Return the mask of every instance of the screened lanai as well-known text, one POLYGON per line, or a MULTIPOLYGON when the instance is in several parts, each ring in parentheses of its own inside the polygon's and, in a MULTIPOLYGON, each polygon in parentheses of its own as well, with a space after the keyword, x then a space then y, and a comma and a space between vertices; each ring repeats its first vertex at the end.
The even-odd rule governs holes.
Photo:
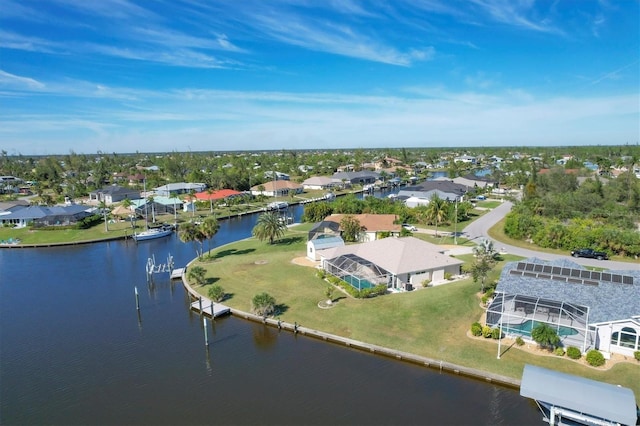
POLYGON ((583 352, 594 345, 592 333, 588 332, 589 308, 562 301, 557 301, 517 294, 497 293, 487 311, 487 318, 486 322, 490 327, 501 328, 504 335, 519 336, 530 339, 532 329, 542 323, 549 325, 556 331, 564 346, 574 346, 580 348, 583 352))
POLYGON ((381 284, 387 285, 391 274, 386 270, 369 261, 354 254, 345 254, 326 261, 325 259, 324 266, 325 271, 345 281, 355 288, 360 290, 374 287, 381 284))

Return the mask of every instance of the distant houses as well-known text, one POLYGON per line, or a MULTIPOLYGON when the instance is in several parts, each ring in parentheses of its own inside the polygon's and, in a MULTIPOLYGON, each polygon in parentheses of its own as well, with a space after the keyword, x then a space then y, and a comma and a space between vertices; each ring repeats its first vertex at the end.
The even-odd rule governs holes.
POLYGON ((90 192, 89 197, 90 202, 98 203, 103 202, 107 205, 110 205, 114 203, 120 202, 126 199, 139 199, 141 195, 140 191, 130 188, 126 188, 116 185, 108 186, 101 189, 90 192))
POLYGON ((302 185, 286 180, 275 180, 251 187, 251 195, 262 195, 270 197, 286 196, 292 193, 295 194, 302 193, 303 189, 302 185))

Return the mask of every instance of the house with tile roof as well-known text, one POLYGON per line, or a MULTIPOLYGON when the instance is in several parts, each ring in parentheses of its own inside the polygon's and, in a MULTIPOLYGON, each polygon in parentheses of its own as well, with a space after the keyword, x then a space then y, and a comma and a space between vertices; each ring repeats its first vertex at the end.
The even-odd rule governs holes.
POLYGON ((93 215, 95 208, 87 205, 73 205, 67 206, 30 206, 0 213, 0 224, 3 226, 25 227, 30 225, 41 226, 64 226, 71 225, 85 218, 93 215))
POLYGON ((395 238, 391 237, 364 243, 342 246, 319 251, 321 266, 328 273, 338 277, 358 289, 372 287, 380 284, 384 284, 393 289, 411 290, 422 286, 424 282, 441 283, 446 282, 445 274, 458 275, 464 262, 442 253, 442 248, 414 237, 395 238))
POLYGON ((364 242, 377 240, 381 233, 387 233, 393 236, 398 236, 402 229, 401 224, 394 223, 399 219, 396 215, 390 214, 359 214, 355 215, 337 214, 333 214, 326 217, 323 222, 333 222, 339 225, 345 216, 352 216, 359 222, 363 230, 359 237, 359 241, 364 242))
POLYGON ((322 176, 313 176, 301 182, 304 189, 317 190, 323 190, 335 188, 344 186, 341 180, 332 177, 322 176))
POLYGON ((503 269, 497 285, 494 298, 487 311, 487 325, 501 328, 504 334, 531 340, 531 331, 538 324, 547 324, 556 330, 564 346, 575 346, 586 352, 591 349, 597 349, 607 357, 612 353, 633 356, 634 351, 640 350, 640 270, 615 270, 592 271, 570 260, 563 259, 551 261, 530 258, 520 261, 507 263, 503 269))
POLYGON ((218 190, 208 191, 199 192, 195 194, 196 199, 200 201, 218 201, 243 195, 242 192, 231 189, 222 189, 218 190))
POLYGON ((252 195, 263 195, 271 197, 286 196, 291 193, 297 194, 303 192, 303 188, 302 185, 296 183, 288 180, 274 180, 258 185, 253 186, 250 190, 252 195))

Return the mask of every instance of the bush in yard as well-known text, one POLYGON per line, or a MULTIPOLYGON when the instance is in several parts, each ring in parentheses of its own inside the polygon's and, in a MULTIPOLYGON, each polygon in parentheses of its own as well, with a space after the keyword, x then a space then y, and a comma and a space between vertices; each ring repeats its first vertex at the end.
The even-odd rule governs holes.
POLYGON ((491 336, 492 338, 497 340, 501 338, 501 330, 498 328, 493 328, 491 332, 491 336))
POLYGON ((471 332, 473 336, 481 336, 482 334, 483 329, 481 324, 478 322, 474 322, 471 326, 471 332))
POLYGON ((558 347, 554 350, 554 354, 558 356, 564 356, 565 352, 564 348, 560 347, 558 347))
POLYGON ((515 341, 515 343, 519 346, 523 346, 525 343, 521 336, 518 336, 515 341))
POLYGON ((482 335, 486 338, 490 338, 492 335, 492 328, 486 325, 482 327, 482 335))
POLYGON ((602 353, 595 349, 591 349, 593 350, 588 351, 586 355, 586 359, 589 364, 590 365, 596 367, 601 366, 605 364, 605 359, 602 353))
POLYGON ((321 279, 325 279, 326 277, 326 271, 323 269, 318 269, 316 272, 316 276, 321 279))
POLYGON ((265 292, 263 292, 254 296, 252 300, 252 310, 256 315, 265 316, 265 317, 274 313, 276 305, 276 301, 274 297, 265 292))
POLYGON ((216 284, 209 288, 208 292, 208 296, 212 301, 216 302, 220 302, 224 300, 225 296, 225 292, 223 288, 219 285, 216 284))
POLYGON ((640 361, 640 351, 635 351, 634 354, 635 359, 638 361, 640 361))
POLYGON ((572 359, 580 359, 582 355, 581 351, 579 348, 572 346, 571 346, 567 348, 567 356, 572 359))
POLYGON ((444 278, 447 280, 453 280, 453 275, 449 272, 445 272, 444 274, 444 278))

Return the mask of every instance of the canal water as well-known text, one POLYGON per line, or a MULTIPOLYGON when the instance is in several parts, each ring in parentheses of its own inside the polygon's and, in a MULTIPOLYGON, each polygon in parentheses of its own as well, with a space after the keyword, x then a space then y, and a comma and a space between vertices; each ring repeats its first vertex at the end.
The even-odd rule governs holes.
MULTIPOLYGON (((5 249, 0 251, 0 424, 7 425, 203 425, 259 424, 264 425, 515 425, 542 425, 540 414, 531 402, 519 396, 518 391, 358 351, 231 317, 208 321, 209 348, 205 347, 202 319, 189 310, 189 302, 181 283, 169 281, 168 274, 156 274, 152 284, 147 284, 145 266, 149 256, 161 264, 171 254, 177 266, 183 266, 195 256, 195 246, 181 243, 175 235, 169 238, 138 243, 118 241, 80 246, 34 249, 5 249), (137 312, 134 290, 137 286, 141 308, 137 312)), ((224 221, 211 246, 217 246, 249 236, 257 216, 246 216, 224 221)), ((302 206, 290 209, 295 221, 300 219, 302 206)))

